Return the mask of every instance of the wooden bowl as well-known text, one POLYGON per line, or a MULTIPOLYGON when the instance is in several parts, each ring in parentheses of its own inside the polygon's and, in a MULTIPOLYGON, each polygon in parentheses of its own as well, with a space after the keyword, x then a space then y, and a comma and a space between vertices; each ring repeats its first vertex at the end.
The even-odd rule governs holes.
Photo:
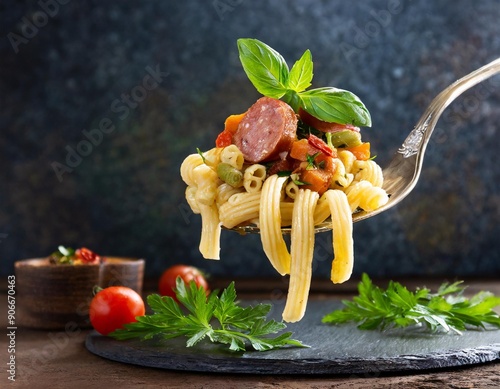
POLYGON ((15 263, 17 302, 16 300, 17 316, 16 321, 19 326, 42 329, 64 329, 74 331, 77 327, 84 328, 90 328, 90 323, 88 315, 89 306, 93 296, 93 291, 96 286, 103 288, 108 286, 119 285, 130 287, 140 294, 142 293, 145 260, 139 259, 112 257, 103 257, 106 259, 100 264, 78 265, 59 265, 51 264, 47 258, 38 258, 22 260, 15 263))

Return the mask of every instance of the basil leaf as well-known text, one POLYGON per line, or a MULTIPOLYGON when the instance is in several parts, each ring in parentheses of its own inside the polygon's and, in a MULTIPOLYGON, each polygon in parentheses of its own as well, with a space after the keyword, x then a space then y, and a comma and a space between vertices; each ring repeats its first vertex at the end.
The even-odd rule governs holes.
POLYGON ((357 126, 362 126, 371 127, 371 117, 368 110, 358 97, 351 92, 331 87, 325 88, 312 89, 300 93, 301 105, 305 111, 319 119, 328 122, 333 122, 341 124, 351 124, 357 126))
POLYGON ((313 67, 312 56, 310 50, 306 50, 300 59, 294 64, 289 73, 288 82, 287 87, 297 92, 301 92, 307 89, 311 84, 313 76, 313 67))
POLYGON ((255 39, 245 38, 240 38, 237 42, 239 53, 239 57, 245 72, 252 83, 258 91, 265 96, 279 99, 286 93, 287 89, 286 85, 289 73, 288 65, 282 56, 276 51, 267 45, 255 39))
POLYGON ((301 105, 301 101, 299 93, 291 89, 288 89, 285 94, 281 97, 281 100, 290 105, 295 112, 297 113, 301 105))

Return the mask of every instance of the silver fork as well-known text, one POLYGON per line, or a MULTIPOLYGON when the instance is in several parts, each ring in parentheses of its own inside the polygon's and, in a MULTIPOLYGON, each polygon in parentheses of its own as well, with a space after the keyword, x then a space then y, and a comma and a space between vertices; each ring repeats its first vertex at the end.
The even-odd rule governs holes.
POLYGON ((423 163, 426 147, 440 117, 446 108, 460 95, 477 84, 495 75, 500 73, 500 58, 497 59, 463 77, 452 84, 435 97, 412 130, 387 166, 383 169, 384 181, 383 187, 390 196, 388 203, 374 211, 368 212, 363 211, 353 214, 353 222, 361 221, 385 211, 402 201, 414 188, 419 178, 423 163))
MULTIPOLYGON (((463 93, 477 84, 495 75, 500 73, 500 57, 458 80, 452 84, 435 97, 420 119, 392 158, 387 167, 383 169, 384 182, 383 187, 389 195, 389 201, 383 206, 373 211, 359 211, 352 214, 353 223, 369 218, 387 210, 399 203, 412 191, 418 181, 422 168, 426 147, 438 121, 445 108, 463 93)), ((254 225, 236 226, 232 229, 241 233, 260 233, 259 227, 254 225)), ((314 231, 319 232, 331 230, 331 222, 327 221, 316 226, 314 231)), ((289 227, 283 227, 282 232, 286 234, 291 232, 289 227)))

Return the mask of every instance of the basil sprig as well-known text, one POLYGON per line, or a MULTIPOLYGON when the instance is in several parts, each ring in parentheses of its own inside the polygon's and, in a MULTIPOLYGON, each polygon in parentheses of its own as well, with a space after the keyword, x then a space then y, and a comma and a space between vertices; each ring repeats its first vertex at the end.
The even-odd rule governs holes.
POLYGON ((295 62, 290 70, 284 58, 275 50, 257 39, 243 38, 237 40, 239 56, 245 72, 257 91, 265 96, 283 100, 291 106, 296 112, 301 108, 318 119, 328 122, 370 127, 371 123, 370 113, 358 97, 351 92, 331 87, 306 90, 311 86, 313 75, 313 67, 312 56, 309 50, 306 50, 299 60, 295 62))

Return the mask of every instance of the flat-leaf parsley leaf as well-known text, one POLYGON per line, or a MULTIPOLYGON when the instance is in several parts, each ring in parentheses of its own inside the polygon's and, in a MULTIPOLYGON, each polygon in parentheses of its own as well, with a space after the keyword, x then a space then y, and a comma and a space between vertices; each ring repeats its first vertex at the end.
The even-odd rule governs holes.
POLYGON ((194 346, 203 339, 208 339, 212 342, 229 345, 229 349, 233 351, 243 351, 249 348, 259 351, 265 351, 285 346, 308 347, 299 341, 291 338, 292 332, 285 332, 275 337, 268 336, 277 333, 286 328, 285 323, 265 319, 271 308, 269 304, 242 307, 237 303, 234 281, 218 296, 217 290, 212 292, 207 297, 204 289, 191 282, 187 286, 179 276, 176 281, 176 296, 179 302, 184 306, 185 310, 171 297, 154 294, 148 296, 147 302, 154 314, 137 317, 137 322, 126 324, 123 329, 117 330, 108 335, 120 340, 137 338, 142 339, 150 339, 156 337, 167 339, 183 336, 187 337, 186 347, 194 346))
POLYGON ((486 324, 500 328, 500 315, 492 309, 500 305, 500 297, 487 292, 480 292, 469 299, 463 296, 464 288, 461 281, 453 283, 443 283, 436 293, 431 293, 429 289, 423 288, 412 292, 398 282, 390 281, 386 290, 374 285, 367 274, 363 274, 362 279, 358 286, 359 295, 355 297, 350 301, 343 301, 344 308, 330 313, 323 317, 323 323, 339 324, 349 322, 358 323, 358 328, 366 330, 395 328, 416 325, 424 326, 434 332, 438 330, 461 332, 469 327, 477 327, 484 328, 486 324))

